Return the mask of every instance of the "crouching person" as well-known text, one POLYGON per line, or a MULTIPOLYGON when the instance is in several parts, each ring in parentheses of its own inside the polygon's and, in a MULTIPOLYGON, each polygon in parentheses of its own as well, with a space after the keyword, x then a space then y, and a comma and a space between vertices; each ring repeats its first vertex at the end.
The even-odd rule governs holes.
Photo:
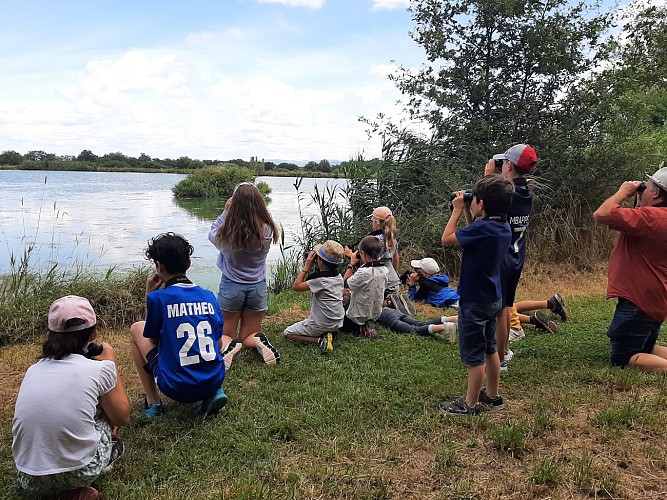
POLYGON ((143 413, 148 417, 157 417, 165 411, 157 388, 168 397, 182 403, 201 402, 199 414, 214 415, 228 402, 222 387, 225 376, 224 360, 219 353, 223 322, 222 314, 215 295, 191 282, 185 274, 190 265, 193 248, 184 238, 173 233, 164 233, 151 240, 146 251, 146 257, 155 263, 157 273, 148 278, 146 288, 146 320, 133 324, 130 331, 132 356, 145 392, 145 398, 142 402, 143 413))
POLYGON ((48 315, 48 334, 38 361, 27 370, 18 394, 12 426, 13 441, 12 448, 21 487, 32 495, 52 495, 61 494, 61 498, 92 498, 98 494, 90 485, 123 450, 122 441, 112 436, 112 427, 126 425, 129 419, 129 402, 116 366, 114 349, 108 344, 103 342, 96 352, 87 346, 97 337, 95 312, 87 299, 76 296, 65 296, 52 303, 48 315))
POLYGON ((338 268, 343 263, 344 249, 340 244, 329 239, 323 244, 318 244, 309 254, 304 267, 297 277, 293 286, 294 290, 298 292, 310 291, 311 299, 310 313, 308 318, 288 327, 284 331, 285 337, 291 340, 313 343, 319 343, 320 349, 323 354, 333 350, 333 334, 342 326, 345 313, 342 300, 343 288, 343 279, 338 268))

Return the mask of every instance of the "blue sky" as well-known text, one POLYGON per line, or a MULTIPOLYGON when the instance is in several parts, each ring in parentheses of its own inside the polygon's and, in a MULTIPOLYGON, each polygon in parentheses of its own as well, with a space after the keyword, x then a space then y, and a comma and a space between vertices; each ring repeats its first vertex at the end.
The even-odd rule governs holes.
POLYGON ((186 156, 201 159, 261 158, 345 160, 363 151, 367 157, 379 155, 379 141, 368 139, 358 115, 372 117, 379 112, 396 117, 401 109, 394 104, 400 96, 386 75, 393 70, 392 60, 409 67, 420 66, 424 55, 407 33, 412 27, 407 0, 100 0, 54 1, 2 0, 0 7, 3 29, 0 33, 0 151, 11 149, 24 153, 35 148, 58 154, 76 154, 88 148, 99 155, 117 150, 136 157, 142 152, 159 158, 186 156))

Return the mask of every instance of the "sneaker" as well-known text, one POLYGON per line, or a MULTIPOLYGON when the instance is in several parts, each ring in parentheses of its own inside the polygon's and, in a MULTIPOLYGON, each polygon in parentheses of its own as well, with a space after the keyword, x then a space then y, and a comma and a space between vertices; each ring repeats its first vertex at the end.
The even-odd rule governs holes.
POLYGON ((228 398, 225 393, 221 386, 212 397, 202 401, 197 413, 200 415, 211 416, 216 414, 227 404, 228 398))
POLYGON ((123 455, 124 451, 124 444, 122 440, 117 437, 113 437, 110 457, 108 464, 103 468, 102 472, 106 473, 112 470, 114 466, 116 461, 123 455))
POLYGON ((87 500, 97 498, 99 498, 99 491, 91 486, 86 486, 79 488, 62 492, 57 497, 58 500, 87 500))
POLYGON ((525 331, 521 328, 518 329, 510 328, 509 334, 509 338, 508 336, 510 342, 522 340, 525 336, 525 331))
POLYGON ((452 402, 443 402, 439 404, 439 408, 447 414, 452 415, 480 415, 481 411, 481 408, 479 403, 472 407, 467 405, 465 395, 452 402))
POLYGON ((411 300, 408 295, 404 294, 399 294, 399 300, 400 300, 405 311, 408 311, 405 314, 412 316, 416 313, 416 309, 412 301, 411 300))
POLYGON ((507 362, 511 361, 513 357, 514 354, 512 350, 509 349, 505 351, 504 356, 504 360, 507 362))
POLYGON ((234 355, 239 352, 244 345, 237 339, 233 339, 228 345, 221 353, 223 359, 225 364, 225 370, 228 371, 231 365, 234 355))
POLYGON ((443 323, 444 329, 443 331, 444 337, 449 343, 457 343, 457 323, 445 322, 447 323, 443 323))
POLYGON ((557 329, 557 324, 553 321, 549 320, 545 314, 541 311, 535 311, 530 317, 531 323, 537 327, 550 333, 555 333, 557 329))
POLYGON ((507 360, 503 360, 505 361, 500 362, 500 371, 503 372, 507 372, 508 370, 508 364, 507 360))
POLYGON ((254 336, 258 341, 256 348, 266 365, 271 365, 276 364, 280 362, 280 354, 271 344, 266 336, 263 332, 259 332, 254 336))
POLYGON ((319 342, 320 350, 322 354, 327 354, 333 350, 333 344, 332 342, 333 338, 333 334, 329 332, 319 338, 319 342))
POLYGON ((165 409, 161 401, 156 403, 149 407, 147 401, 146 397, 144 397, 141 403, 141 409, 144 415, 150 418, 162 416, 165 412, 165 409))
POLYGON ((547 299, 547 302, 550 307, 549 308, 552 312, 560 316, 561 320, 565 322, 568 316, 568 312, 565 306, 564 300, 560 294, 556 293, 551 298, 547 299))
POLYGON ((360 327, 360 332, 362 336, 369 340, 373 340, 379 338, 376 330, 374 321, 369 321, 360 327))
POLYGON ((488 396, 485 387, 480 392, 479 398, 479 402, 481 406, 487 409, 500 409, 504 407, 504 401, 501 395, 497 395, 496 397, 492 398, 488 396))

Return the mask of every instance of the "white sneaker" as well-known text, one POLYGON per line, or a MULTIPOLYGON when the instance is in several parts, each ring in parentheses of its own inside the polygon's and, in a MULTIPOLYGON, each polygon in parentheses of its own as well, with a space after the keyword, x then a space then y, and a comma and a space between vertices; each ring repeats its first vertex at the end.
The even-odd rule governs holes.
POLYGON ((525 336, 525 332, 522 328, 516 329, 511 328, 509 332, 509 340, 510 342, 522 340, 525 336))
POLYGON ((447 323, 443 323, 444 329, 443 331, 444 337, 449 343, 457 343, 457 323, 445 322, 447 323))
POLYGON ((505 360, 500 363, 500 372, 507 372, 508 370, 508 364, 507 360, 505 360))
POLYGON ((509 349, 505 351, 504 356, 504 360, 507 362, 511 361, 513 357, 514 354, 512 350, 509 349))

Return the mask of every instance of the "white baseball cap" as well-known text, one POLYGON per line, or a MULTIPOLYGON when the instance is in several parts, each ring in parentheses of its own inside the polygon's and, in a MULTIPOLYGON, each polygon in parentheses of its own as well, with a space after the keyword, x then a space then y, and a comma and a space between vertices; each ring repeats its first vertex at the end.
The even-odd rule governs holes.
POLYGON ((420 269, 429 275, 437 274, 440 270, 438 263, 432 258, 428 257, 418 260, 411 260, 411 266, 416 269, 420 269))

